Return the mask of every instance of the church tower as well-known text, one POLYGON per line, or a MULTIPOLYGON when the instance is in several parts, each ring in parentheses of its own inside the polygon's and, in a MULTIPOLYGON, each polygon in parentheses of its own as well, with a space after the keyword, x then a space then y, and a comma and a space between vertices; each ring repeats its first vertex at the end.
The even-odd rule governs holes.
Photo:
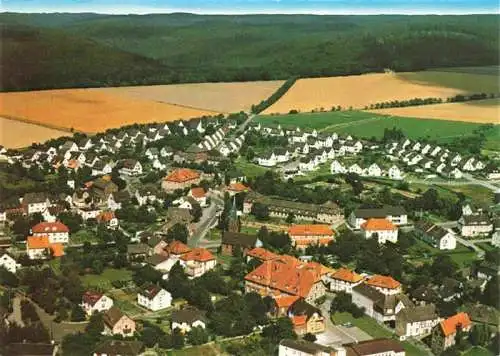
POLYGON ((235 198, 233 198, 233 202, 230 210, 228 214, 227 223, 227 228, 229 232, 239 232, 240 230, 240 224, 237 212, 235 198))

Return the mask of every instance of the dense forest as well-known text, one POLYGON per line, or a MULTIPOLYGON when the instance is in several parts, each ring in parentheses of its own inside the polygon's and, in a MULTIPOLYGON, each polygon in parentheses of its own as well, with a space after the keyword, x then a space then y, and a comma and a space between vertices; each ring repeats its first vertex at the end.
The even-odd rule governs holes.
POLYGON ((494 65, 499 64, 498 15, 438 16, 324 16, 302 15, 252 15, 228 16, 177 14, 154 15, 26 14, 1 13, 0 20, 2 37, 1 86, 3 91, 34 89, 154 84, 162 83, 236 81, 282 79, 298 76, 309 77, 331 75, 342 75, 381 71, 387 68, 398 71, 412 71, 438 67, 494 65))

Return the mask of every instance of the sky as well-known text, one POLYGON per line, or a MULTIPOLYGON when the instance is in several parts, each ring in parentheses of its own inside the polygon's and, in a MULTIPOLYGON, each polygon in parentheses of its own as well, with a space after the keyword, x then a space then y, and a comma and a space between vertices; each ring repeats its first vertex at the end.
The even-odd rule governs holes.
POLYGON ((132 13, 136 14, 157 13, 186 12, 205 14, 233 14, 256 13, 284 13, 337 14, 457 14, 480 13, 499 13, 499 0, 384 0, 244 0, 0 0, 1 11, 24 12, 92 12, 112 14, 125 14, 132 13))

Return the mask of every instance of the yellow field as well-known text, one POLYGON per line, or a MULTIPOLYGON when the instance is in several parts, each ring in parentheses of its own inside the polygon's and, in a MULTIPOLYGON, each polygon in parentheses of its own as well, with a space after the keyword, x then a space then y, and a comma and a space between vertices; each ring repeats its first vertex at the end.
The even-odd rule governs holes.
POLYGON ((370 112, 404 117, 413 117, 427 119, 436 119, 471 122, 478 123, 485 123, 500 124, 500 98, 460 103, 450 103, 429 105, 398 108, 391 108, 375 110, 370 110, 370 112))
POLYGON ((72 129, 85 132, 92 133, 135 123, 142 123, 163 122, 215 114, 214 112, 139 99, 132 99, 126 96, 114 95, 91 89, 71 89, 67 90, 54 90, 8 93, 0 93, 0 116, 41 124, 53 128, 72 129))
POLYGON ((128 96, 133 98, 144 99, 202 109, 225 113, 244 111, 250 110, 251 105, 256 104, 272 95, 283 83, 283 81, 256 81, 254 82, 212 83, 200 83, 168 85, 140 86, 108 88, 101 88, 97 90, 107 93, 128 96))
POLYGON ((2 118, 0 116, 0 144, 8 148, 19 148, 28 146, 35 142, 36 143, 40 143, 50 139, 66 135, 71 135, 70 133, 33 124, 2 118))
POLYGON ((371 104, 396 100, 405 100, 415 98, 439 97, 444 99, 459 94, 484 92, 491 93, 498 87, 496 77, 492 76, 447 72, 438 74, 427 72, 417 73, 381 73, 353 76, 299 79, 284 96, 273 105, 264 111, 264 114, 287 113, 293 109, 303 112, 308 112, 322 108, 328 111, 333 106, 339 105, 344 109, 351 107, 355 109, 361 109, 371 104), (434 78, 435 82, 430 81, 434 78))

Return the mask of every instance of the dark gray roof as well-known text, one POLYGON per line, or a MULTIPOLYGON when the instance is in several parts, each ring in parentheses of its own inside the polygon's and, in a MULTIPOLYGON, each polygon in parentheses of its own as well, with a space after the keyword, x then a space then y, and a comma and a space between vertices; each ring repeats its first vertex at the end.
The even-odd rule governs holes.
POLYGON ((105 324, 112 329, 116 324, 124 315, 121 310, 118 307, 114 306, 108 310, 104 312, 103 316, 103 320, 104 324, 105 324))
POLYGON ((55 345, 48 343, 32 343, 29 342, 25 343, 12 343, 6 346, 4 350, 5 351, 5 355, 14 356, 52 356, 54 351, 55 345))
POLYGON ((41 203, 45 202, 48 198, 48 194, 44 192, 40 192, 36 193, 26 193, 23 198, 23 204, 32 204, 41 203))
POLYGON ((398 352, 404 352, 404 349, 401 344, 397 341, 393 339, 373 339, 375 340, 362 341, 355 344, 350 344, 344 345, 347 350, 347 355, 360 356, 377 354, 386 353, 390 351, 398 352))
POLYGON ((141 243, 137 243, 139 244, 128 244, 127 247, 127 253, 130 254, 146 254, 148 253, 150 248, 149 247, 147 244, 141 243))
POLYGON ((156 266, 161 263, 168 259, 168 257, 166 256, 155 254, 153 255, 148 257, 146 260, 147 263, 153 266, 156 266))
POLYGON ((336 351, 333 348, 310 342, 303 340, 284 339, 280 342, 280 346, 281 345, 313 355, 317 354, 319 352, 325 352, 330 353, 336 351))
POLYGON ((419 306, 412 308, 404 308, 397 314, 397 318, 402 321, 409 323, 423 321, 436 319, 437 317, 435 305, 431 304, 419 306))
POLYGON ((256 242, 257 240, 257 236, 243 233, 235 232, 224 231, 222 237, 221 243, 224 244, 232 245, 251 248, 255 247, 256 242))
POLYGON ((487 225, 491 224, 491 221, 487 214, 478 214, 476 215, 466 215, 462 216, 465 225, 471 225, 475 226, 482 225, 487 225))
POLYGON ((373 208, 367 209, 359 208, 354 211, 354 215, 358 218, 384 218, 389 215, 394 216, 405 215, 407 214, 404 208, 399 206, 385 206, 381 208, 373 208))
POLYGON ((187 308, 179 310, 175 310, 172 312, 171 321, 173 322, 180 323, 184 323, 191 324, 198 320, 200 320, 206 322, 205 312, 201 311, 196 308, 192 307, 187 307, 187 308))

